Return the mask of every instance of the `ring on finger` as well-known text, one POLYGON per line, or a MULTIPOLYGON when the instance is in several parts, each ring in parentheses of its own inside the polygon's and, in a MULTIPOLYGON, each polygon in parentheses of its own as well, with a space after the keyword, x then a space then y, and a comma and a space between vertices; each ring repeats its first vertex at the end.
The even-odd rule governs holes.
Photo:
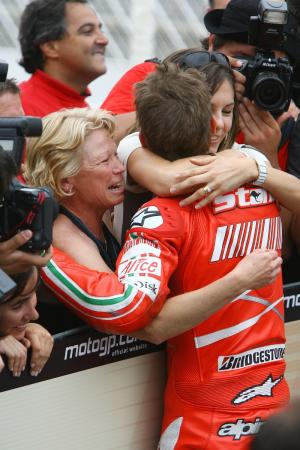
POLYGON ((207 195, 211 193, 212 191, 211 187, 208 185, 206 185, 203 189, 204 195, 207 195))

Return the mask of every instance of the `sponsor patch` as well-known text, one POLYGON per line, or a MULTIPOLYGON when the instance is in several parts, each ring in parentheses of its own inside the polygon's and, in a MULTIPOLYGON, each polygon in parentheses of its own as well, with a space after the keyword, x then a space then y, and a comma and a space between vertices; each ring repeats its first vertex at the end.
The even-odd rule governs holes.
POLYGON ((157 241, 152 241, 148 239, 142 237, 132 238, 131 236, 130 240, 126 241, 123 247, 124 251, 122 259, 128 259, 136 257, 137 255, 146 254, 151 254, 159 257, 161 253, 160 247, 157 241))
POLYGON ((242 187, 233 192, 222 195, 217 196, 212 202, 213 206, 213 211, 215 215, 219 213, 237 208, 247 208, 269 204, 274 203, 274 197, 268 192, 262 188, 242 187))
POLYGON ((263 383, 259 385, 255 385, 240 392, 231 402, 236 405, 244 403, 250 400, 259 396, 268 397, 273 397, 273 390, 276 385, 282 381, 283 375, 276 379, 273 379, 272 375, 269 375, 263 383))
POLYGON ((160 276, 161 272, 161 260, 155 256, 151 256, 147 255, 143 258, 141 255, 137 258, 127 259, 123 262, 123 257, 120 263, 118 269, 118 274, 121 279, 125 276, 130 276, 140 274, 143 276, 148 275, 155 275, 160 276))
MULTIPOLYGON (((160 287, 160 279, 162 267, 162 263, 159 257, 154 254, 144 253, 139 253, 145 249, 145 242, 144 242, 130 248, 127 253, 123 255, 118 267, 118 276, 121 282, 136 286, 141 291, 142 291, 148 295, 152 301, 155 301, 160 287), (130 254, 131 258, 127 258, 130 254)), ((158 248, 150 246, 151 251, 153 250, 159 254, 160 254, 160 250, 158 248)))
POLYGON ((152 279, 154 280, 149 279, 141 281, 141 279, 134 281, 135 286, 137 286, 139 290, 145 291, 149 291, 155 295, 155 297, 158 293, 160 283, 158 280, 152 279))
POLYGON ((222 424, 218 431, 218 436, 223 437, 231 437, 233 441, 239 440, 243 437, 248 436, 252 436, 257 434, 261 426, 264 422, 262 421, 260 417, 257 417, 254 422, 246 422, 245 419, 239 419, 235 422, 222 424))
POLYGON ((262 364, 272 362, 283 359, 285 348, 285 344, 277 344, 279 345, 274 345, 257 348, 249 351, 234 355, 223 356, 219 356, 218 361, 218 371, 221 372, 234 370, 241 369, 248 367, 262 364))
POLYGON ((137 227, 142 227, 150 229, 154 229, 157 228, 163 224, 163 219, 160 212, 158 208, 154 206, 150 206, 141 209, 133 216, 130 227, 132 228, 137 227))

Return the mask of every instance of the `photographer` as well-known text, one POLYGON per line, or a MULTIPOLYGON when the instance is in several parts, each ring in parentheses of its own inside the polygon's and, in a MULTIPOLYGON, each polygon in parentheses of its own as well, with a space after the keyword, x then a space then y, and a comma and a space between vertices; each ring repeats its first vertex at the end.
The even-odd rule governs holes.
MULTIPOLYGON (((276 121, 268 111, 265 111, 246 98, 240 106, 240 127, 243 134, 243 141, 247 144, 251 145, 263 151, 275 167, 279 165, 285 171, 289 166, 289 152, 288 148, 292 142, 295 124, 293 118, 298 116, 299 111, 292 102, 288 112, 283 114, 276 121)), ((251 16, 257 16, 260 0, 231 0, 225 9, 214 10, 207 13, 204 18, 204 22, 207 30, 211 33, 208 40, 209 44, 209 51, 219 51, 229 56, 236 57, 240 59, 253 60, 258 50, 256 46, 248 43, 248 35, 251 16)), ((282 49, 282 43, 278 42, 275 43, 272 49, 277 59, 286 56, 282 49)), ((293 171, 293 175, 300 177, 300 159, 297 165, 297 170, 293 171)), ((241 135, 239 141, 241 143, 241 135)))
MULTIPOLYGON (((9 239, 0 243, 0 266, 6 273, 11 274, 22 272, 33 265, 39 267, 45 266, 51 258, 51 248, 48 249, 44 255, 29 253, 19 249, 32 238, 32 230, 26 229, 21 231, 9 239)), ((16 174, 17 170, 13 160, 7 152, 0 148, 0 197, 3 198, 4 192, 6 192, 12 179, 16 174)), ((1 103, 1 95, 0 97, 0 105, 1 103)))
MULTIPOLYGON (((288 111, 275 119, 269 111, 265 111, 246 97, 239 106, 240 120, 239 125, 242 132, 237 139, 239 143, 243 142, 259 149, 266 155, 274 167, 279 167, 300 179, 300 121, 298 117, 299 112, 292 100, 288 111)), ((263 2, 259 0, 231 0, 225 9, 209 11, 204 18, 205 27, 211 33, 208 39, 210 51, 219 51, 229 56, 249 60, 253 62, 258 53, 258 46, 248 44, 250 23, 250 17, 258 15, 258 11, 263 2)), ((283 255, 285 263, 283 271, 285 283, 299 281, 298 266, 298 256, 294 248, 300 249, 299 231, 300 225, 298 216, 293 216, 288 212, 284 210, 282 215, 284 236, 283 255)), ((274 46, 272 50, 278 59, 286 56, 284 48, 295 65, 296 46, 291 45, 291 36, 289 31, 291 14, 283 30, 287 35, 287 39, 282 42, 278 38, 270 40, 274 46)), ((260 22, 261 27, 259 36, 262 41, 266 40, 263 27, 260 22)), ((278 2, 284 11, 285 2, 278 2)), ((298 80, 298 74, 296 70, 294 77, 298 80)), ((272 2, 268 2, 268 8, 272 2)))

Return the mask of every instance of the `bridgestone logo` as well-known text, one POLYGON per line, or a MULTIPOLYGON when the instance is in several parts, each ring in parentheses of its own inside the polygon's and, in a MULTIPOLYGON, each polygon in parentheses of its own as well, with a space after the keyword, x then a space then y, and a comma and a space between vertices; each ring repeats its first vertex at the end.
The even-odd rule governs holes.
POLYGON ((258 348, 253 350, 238 354, 234 355, 223 356, 219 356, 218 361, 218 371, 225 371, 241 369, 247 367, 277 361, 283 359, 285 348, 284 343, 279 345, 274 345, 258 348))

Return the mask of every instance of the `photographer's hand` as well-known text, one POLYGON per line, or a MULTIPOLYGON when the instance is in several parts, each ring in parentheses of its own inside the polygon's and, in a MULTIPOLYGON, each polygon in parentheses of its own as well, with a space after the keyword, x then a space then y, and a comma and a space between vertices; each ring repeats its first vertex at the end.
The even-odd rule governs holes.
MULTIPOLYGON (((234 83, 236 97, 239 102, 242 101, 245 92, 246 78, 244 75, 237 70, 233 70, 235 85, 234 83)), ((232 57, 228 57, 230 64, 232 69, 239 69, 242 65, 242 63, 237 59, 232 57)))
POLYGON ((30 372, 32 376, 37 376, 41 372, 49 358, 53 347, 54 340, 50 333, 42 326, 38 324, 29 322, 26 326, 26 330, 24 339, 22 341, 27 348, 31 347, 32 351, 30 366, 30 372))
POLYGON ((281 137, 281 133, 280 126, 270 113, 261 109, 248 99, 244 98, 242 103, 239 106, 240 115, 239 120, 240 129, 244 135, 244 143, 252 146, 264 153, 271 163, 273 167, 278 168, 278 147, 281 137))
POLYGON ((52 253, 50 248, 43 256, 26 252, 18 249, 23 245, 32 237, 32 232, 29 230, 23 230, 8 240, 0 243, 0 266, 5 272, 9 274, 18 273, 22 272, 28 268, 33 265, 39 267, 45 266, 51 258, 52 253))

